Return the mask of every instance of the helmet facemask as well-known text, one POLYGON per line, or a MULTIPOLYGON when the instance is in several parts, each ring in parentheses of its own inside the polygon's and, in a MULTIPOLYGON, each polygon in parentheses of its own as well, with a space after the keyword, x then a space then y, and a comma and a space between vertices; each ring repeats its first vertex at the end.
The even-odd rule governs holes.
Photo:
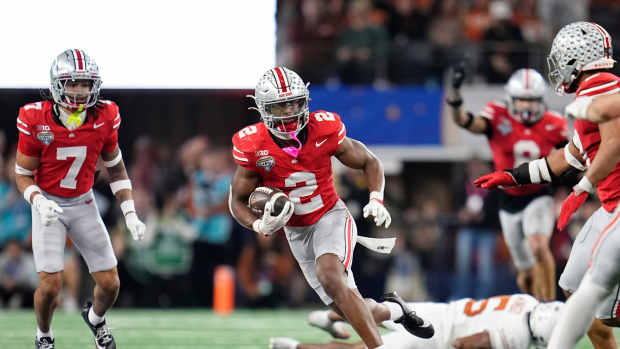
POLYGON ((542 98, 526 98, 512 97, 510 101, 510 113, 520 122, 528 126, 533 124, 537 122, 541 119, 545 112, 547 108, 542 98))
MULTIPOLYGON (((51 87, 52 95, 56 103, 68 109, 76 109, 81 106, 85 109, 94 105, 97 101, 101 84, 101 79, 98 77, 91 77, 88 73, 86 77, 79 76, 75 77, 61 77, 54 80, 51 87), (84 82, 88 85, 87 90, 83 91, 81 86, 84 82)), ((80 74, 72 74, 75 75, 82 75, 80 74)))
POLYGON ((554 51, 547 57, 547 61, 549 70, 549 80, 554 90, 557 94, 562 95, 569 92, 571 86, 581 72, 582 66, 576 59, 569 60, 563 69, 559 63, 561 53, 554 51))
POLYGON ((264 104, 261 109, 261 115, 266 126, 276 137, 287 140, 295 138, 292 135, 297 135, 308 123, 309 118, 308 99, 306 95, 292 99, 264 104))

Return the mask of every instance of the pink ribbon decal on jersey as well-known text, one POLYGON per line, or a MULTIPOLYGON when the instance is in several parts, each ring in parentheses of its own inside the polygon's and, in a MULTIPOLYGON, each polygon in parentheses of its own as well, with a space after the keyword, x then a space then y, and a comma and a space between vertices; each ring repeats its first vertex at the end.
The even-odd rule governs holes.
POLYGON ((291 146, 283 148, 282 150, 286 153, 290 155, 296 159, 302 147, 302 145, 300 141, 297 137, 295 132, 291 130, 290 134, 293 140, 294 140, 298 143, 298 147, 291 146))

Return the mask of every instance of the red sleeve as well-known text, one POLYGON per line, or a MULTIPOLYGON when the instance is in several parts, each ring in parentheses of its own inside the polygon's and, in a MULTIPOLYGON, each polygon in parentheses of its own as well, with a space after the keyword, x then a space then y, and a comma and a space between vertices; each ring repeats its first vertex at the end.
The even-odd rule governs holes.
POLYGON ((576 93, 576 97, 589 96, 597 96, 611 94, 615 93, 620 92, 620 78, 613 74, 609 73, 599 73, 591 76, 585 79, 580 85, 576 93))
POLYGON ((311 113, 309 123, 313 124, 316 129, 318 130, 315 141, 317 147, 323 147, 328 149, 331 155, 335 154, 346 136, 346 128, 340 117, 337 113, 330 112, 323 110, 319 110, 311 113))
POLYGON ((232 141, 232 154, 234 162, 240 166, 252 171, 257 171, 254 158, 254 148, 251 140, 252 136, 256 134, 256 125, 251 125, 234 134, 232 141))
POLYGON ((17 118, 16 123, 17 128, 19 132, 18 145, 18 149, 22 154, 33 157, 41 157, 41 152, 43 147, 41 142, 37 141, 35 131, 33 127, 34 123, 29 114, 24 107, 22 107, 17 118))
POLYGON ((106 122, 110 123, 109 133, 107 137, 101 152, 109 153, 114 151, 118 144, 118 130, 120 126, 121 122, 121 117, 119 112, 119 108, 114 102, 108 101, 101 101, 105 104, 104 111, 106 118, 106 122))

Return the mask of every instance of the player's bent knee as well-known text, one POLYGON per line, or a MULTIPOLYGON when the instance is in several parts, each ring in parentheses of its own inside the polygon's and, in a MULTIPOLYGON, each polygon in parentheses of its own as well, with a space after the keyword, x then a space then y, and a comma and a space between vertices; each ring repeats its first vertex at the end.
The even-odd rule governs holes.
POLYGON ((49 273, 41 272, 39 275, 40 281, 38 289, 42 294, 46 296, 53 297, 57 296, 60 292, 62 288, 62 276, 60 272, 53 273, 49 273))
POLYGON ((600 319, 601 322, 607 326, 611 327, 615 327, 620 328, 620 318, 616 317, 617 318, 605 319, 600 319))
POLYGON ((117 273, 112 271, 97 275, 96 280, 96 284, 104 291, 109 293, 113 293, 117 292, 120 288, 120 280, 117 273))

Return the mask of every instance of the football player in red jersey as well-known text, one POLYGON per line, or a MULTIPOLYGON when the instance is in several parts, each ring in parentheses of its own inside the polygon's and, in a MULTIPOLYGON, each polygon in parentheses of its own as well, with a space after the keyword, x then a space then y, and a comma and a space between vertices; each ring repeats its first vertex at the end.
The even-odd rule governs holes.
MULTIPOLYGON (((384 348, 375 322, 384 320, 374 308, 366 303, 357 290, 351 268, 353 250, 358 239, 355 222, 335 190, 332 173, 331 158, 335 157, 346 166, 364 171, 370 190, 369 202, 363 209, 364 217, 372 216, 377 226, 389 227, 392 218, 383 204, 384 178, 382 163, 362 143, 346 136, 346 129, 338 114, 322 110, 310 113, 308 108, 309 94, 307 86, 295 72, 283 67, 276 67, 265 72, 256 85, 254 99, 263 121, 243 128, 233 136, 232 156, 238 165, 232 181, 230 197, 230 212, 239 223, 266 237, 283 228, 291 249, 309 284, 324 302, 349 320, 368 348, 384 348), (271 215, 272 207, 270 202, 266 203, 263 215, 259 218, 247 207, 248 197, 258 185, 275 187, 285 192, 293 204, 287 203, 278 217, 271 215)), ((398 296, 390 296, 394 300, 390 318, 399 320, 413 333, 419 336, 432 336, 432 327, 406 308, 398 296)), ((332 323, 325 317, 324 327, 329 327, 332 323)))
MULTIPOLYGON (((613 332, 600 324, 599 320, 592 322, 595 316, 607 325, 617 327, 620 323, 620 312, 618 295, 620 278, 618 266, 619 236, 616 232, 619 213, 620 180, 620 119, 597 125, 584 120, 575 121, 573 138, 563 151, 554 151, 548 156, 505 171, 499 171, 479 178, 475 183, 486 188, 534 183, 553 183, 570 168, 586 172, 563 203, 558 224, 559 229, 564 228, 572 215, 595 189, 603 205, 587 221, 575 239, 568 262, 560 278, 559 284, 568 294, 572 293, 558 325, 552 336, 548 348, 572 348, 591 325, 588 335, 596 348, 617 348, 613 332)), ((600 26, 590 22, 576 22, 563 27, 554 39, 548 60, 550 68, 549 78, 558 93, 576 93, 576 102, 586 97, 595 97, 620 92, 620 79, 609 72, 616 62, 612 58, 611 36, 600 26)))
MULTIPOLYGON (((543 101, 546 85, 543 77, 534 69, 521 69, 512 74, 505 87, 507 97, 506 101, 491 102, 476 116, 462 108, 463 101, 459 89, 465 76, 462 64, 452 72, 452 89, 448 90, 447 102, 453 118, 458 125, 473 133, 483 134, 487 136, 492 153, 496 171, 508 169, 550 153, 555 148, 560 147, 567 143, 568 130, 566 121, 559 115, 547 109, 543 101)), ((552 199, 549 190, 542 185, 516 188, 505 188, 501 191, 499 216, 504 238, 510 250, 513 261, 518 270, 517 283, 522 292, 531 294, 543 301, 551 301, 555 299, 555 263, 549 248, 549 242, 553 227, 552 199)))
POLYGON ((97 349, 117 347, 104 318, 104 314, 115 302, 119 289, 119 280, 116 268, 117 263, 107 231, 99 214, 92 190, 97 160, 101 157, 110 177, 110 187, 120 203, 127 227, 135 240, 143 239, 146 227, 137 216, 132 198, 131 184, 126 171, 118 144, 118 131, 121 121, 118 106, 112 101, 98 100, 101 82, 97 65, 83 50, 71 49, 60 53, 52 64, 50 73, 52 101, 42 101, 25 105, 20 110, 17 122, 19 136, 15 170, 17 187, 32 206, 32 246, 36 269, 39 274, 40 284, 34 295, 35 312, 38 325, 35 348, 54 349, 54 338, 51 328, 51 321, 62 286, 63 254, 67 233, 85 261, 96 284, 94 291, 94 304, 86 303, 82 310, 82 317, 93 333, 97 349))

